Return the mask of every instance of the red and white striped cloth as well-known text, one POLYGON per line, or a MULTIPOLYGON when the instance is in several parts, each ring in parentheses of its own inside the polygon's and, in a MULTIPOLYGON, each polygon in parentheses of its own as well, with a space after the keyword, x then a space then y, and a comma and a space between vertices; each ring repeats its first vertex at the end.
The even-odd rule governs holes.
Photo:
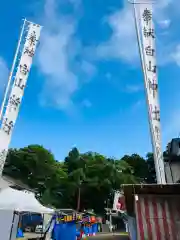
POLYGON ((155 197, 145 196, 139 195, 137 201, 135 201, 136 215, 137 222, 138 240, 179 240, 180 238, 180 198, 176 196, 172 197, 155 197))

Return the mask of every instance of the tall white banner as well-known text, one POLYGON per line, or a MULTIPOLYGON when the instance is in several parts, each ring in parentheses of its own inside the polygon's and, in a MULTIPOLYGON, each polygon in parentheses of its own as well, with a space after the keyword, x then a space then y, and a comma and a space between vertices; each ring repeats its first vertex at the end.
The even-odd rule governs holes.
POLYGON ((28 27, 28 31, 20 60, 15 77, 15 78, 10 95, 5 113, 2 120, 2 123, 0 131, 0 175, 1 177, 2 173, 7 154, 9 145, 11 140, 12 131, 16 121, 18 114, 20 106, 26 85, 27 80, 30 70, 32 63, 32 59, 35 53, 36 47, 40 37, 41 26, 31 23, 29 23, 28 27))
POLYGON ((154 153, 154 158, 157 178, 157 182, 164 184, 166 183, 165 177, 163 157, 162 151, 161 138, 160 114, 160 110, 158 94, 157 68, 156 61, 155 38, 155 33, 153 21, 152 16, 152 4, 136 4, 136 7, 139 8, 140 20, 141 37, 142 57, 144 69, 145 83, 147 98, 149 114, 149 119, 151 131, 151 135, 154 153))
POLYGON ((115 210, 117 212, 121 212, 121 213, 125 212, 126 209, 125 204, 125 198, 123 193, 119 191, 116 191, 114 195, 113 210, 115 210))

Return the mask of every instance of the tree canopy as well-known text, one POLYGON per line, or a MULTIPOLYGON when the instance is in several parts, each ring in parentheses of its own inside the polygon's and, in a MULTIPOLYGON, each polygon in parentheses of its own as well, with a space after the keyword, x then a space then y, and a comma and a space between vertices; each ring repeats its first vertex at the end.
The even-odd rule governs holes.
POLYGON ((133 183, 141 183, 143 182, 152 183, 156 182, 153 154, 148 152, 146 160, 137 154, 127 155, 124 156, 120 159, 108 158, 98 153, 90 152, 84 153, 80 153, 77 148, 73 148, 68 154, 64 161, 57 161, 54 156, 50 151, 39 145, 30 145, 26 147, 18 149, 10 149, 7 158, 4 169, 4 173, 16 179, 20 180, 31 188, 36 190, 40 200, 43 204, 50 205, 60 208, 72 208, 80 210, 87 209, 93 209, 97 212, 103 212, 108 199, 112 204, 114 190, 119 190, 122 184, 133 183))

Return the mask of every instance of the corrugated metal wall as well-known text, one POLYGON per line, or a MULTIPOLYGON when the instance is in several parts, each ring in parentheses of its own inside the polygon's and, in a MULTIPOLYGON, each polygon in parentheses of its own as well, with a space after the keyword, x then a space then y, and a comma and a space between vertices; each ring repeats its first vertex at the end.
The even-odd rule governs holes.
POLYGON ((180 197, 175 195, 173 196, 156 196, 142 195, 138 195, 138 199, 135 203, 136 214, 138 234, 138 240, 180 240, 180 197))

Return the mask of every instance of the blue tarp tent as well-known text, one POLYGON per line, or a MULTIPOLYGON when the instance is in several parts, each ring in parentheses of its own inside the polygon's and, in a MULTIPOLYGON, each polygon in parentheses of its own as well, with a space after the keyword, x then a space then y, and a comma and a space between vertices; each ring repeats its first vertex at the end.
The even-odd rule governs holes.
POLYGON ((80 237, 81 233, 80 230, 76 230, 76 237, 80 237))
POLYGON ((97 233, 98 231, 98 224, 93 224, 92 227, 92 233, 97 233))
POLYGON ((72 222, 68 223, 56 223, 54 227, 53 234, 53 240, 76 240, 76 226, 75 222, 72 222))
POLYGON ((87 235, 89 232, 89 230, 87 226, 84 226, 83 229, 85 235, 87 235))
POLYGON ((20 228, 18 228, 16 237, 19 238, 23 238, 24 237, 23 232, 20 228))
POLYGON ((90 226, 88 227, 89 233, 91 236, 92 234, 92 226, 90 226))

